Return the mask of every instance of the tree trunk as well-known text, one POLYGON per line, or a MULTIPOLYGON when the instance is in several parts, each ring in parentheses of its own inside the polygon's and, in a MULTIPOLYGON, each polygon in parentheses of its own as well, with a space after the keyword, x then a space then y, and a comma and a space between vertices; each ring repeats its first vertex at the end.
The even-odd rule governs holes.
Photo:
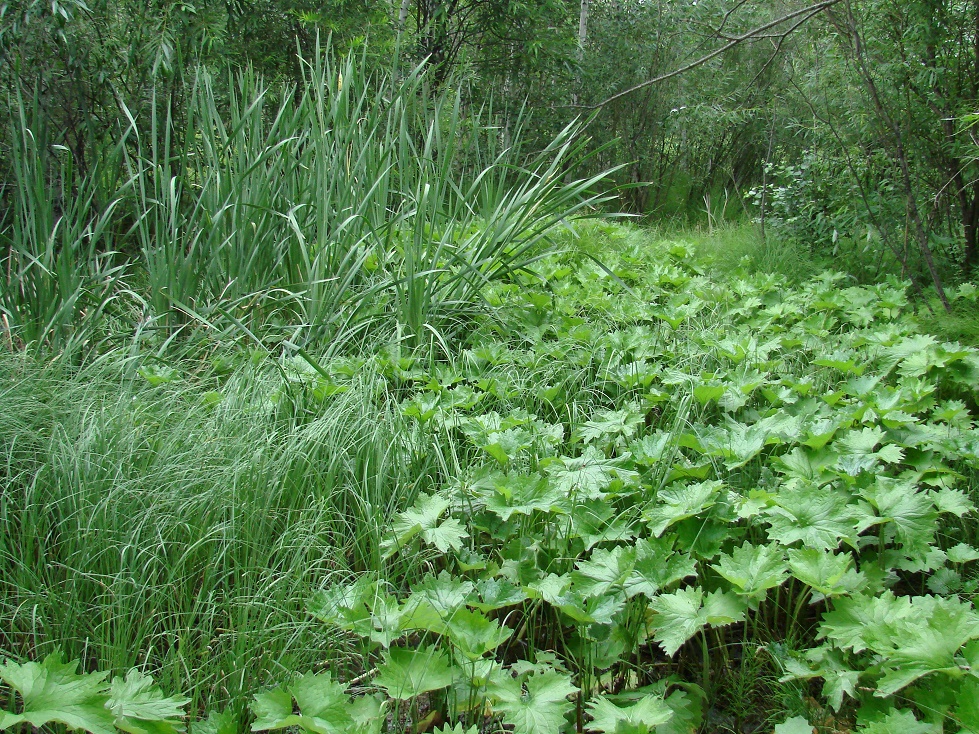
POLYGON ((589 10, 589 0, 581 0, 580 6, 578 38, 579 48, 579 54, 583 55, 583 51, 587 38, 587 29, 589 10))
POLYGON ((399 13, 397 30, 399 34, 404 31, 410 8, 411 0, 401 0, 399 13))

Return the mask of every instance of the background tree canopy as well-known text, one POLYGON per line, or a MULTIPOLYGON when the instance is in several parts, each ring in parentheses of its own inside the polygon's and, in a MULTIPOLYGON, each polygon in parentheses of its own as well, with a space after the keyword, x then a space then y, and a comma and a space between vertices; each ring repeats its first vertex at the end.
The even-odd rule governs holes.
POLYGON ((664 0, 551 0, 380 0, 319 3, 296 0, 247 0, 135 3, 130 0, 17 0, 0 5, 0 81, 5 118, 0 171, 9 185, 15 97, 34 97, 55 144, 69 148, 77 176, 88 171, 129 114, 145 127, 154 108, 180 120, 201 68, 216 76, 219 103, 234 75, 248 67, 271 84, 302 81, 302 59, 314 56, 318 38, 330 38, 330 54, 363 56, 372 68, 406 70, 423 61, 429 64, 428 85, 462 90, 463 110, 491 108, 505 134, 520 120, 527 139, 540 146, 573 119, 601 108, 589 127, 596 169, 621 164, 619 208, 653 220, 711 221, 756 218, 764 231, 804 241, 814 254, 848 255, 848 268, 863 279, 893 271, 936 286, 968 276, 979 260, 979 177, 974 129, 979 105, 979 3, 956 0, 831 0, 824 2, 709 0, 693 3, 664 0))

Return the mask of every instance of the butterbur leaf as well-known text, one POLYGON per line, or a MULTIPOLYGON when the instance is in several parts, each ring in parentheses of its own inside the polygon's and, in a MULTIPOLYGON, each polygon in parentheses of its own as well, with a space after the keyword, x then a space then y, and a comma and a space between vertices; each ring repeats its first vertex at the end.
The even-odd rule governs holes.
POLYGON ((946 551, 947 556, 950 561, 954 563, 965 563, 979 559, 979 551, 973 547, 963 543, 959 543, 946 551))
POLYGON ((813 726, 803 717, 796 716, 788 719, 784 722, 775 726, 774 731, 775 734, 811 734, 815 731, 813 726))
POLYGON ((793 576, 827 597, 845 592, 849 590, 843 582, 851 566, 852 558, 849 554, 837 554, 829 551, 812 548, 793 549, 788 550, 789 567, 793 576))
POLYGON ((581 430, 582 439, 587 443, 601 439, 613 442, 631 438, 644 419, 637 405, 631 404, 624 409, 616 411, 601 411, 591 420, 585 422, 581 430))
POLYGON ((908 554, 927 554, 934 539, 938 517, 932 497, 927 493, 919 490, 913 482, 882 476, 877 476, 873 485, 863 490, 861 494, 878 513, 873 524, 885 524, 884 534, 898 541, 908 554))
POLYGON ((460 521, 451 517, 435 527, 422 530, 422 537, 425 542, 436 547, 442 553, 447 553, 451 550, 460 550, 463 545, 463 539, 469 536, 460 521))
POLYGON ((705 405, 711 401, 720 399, 724 394, 726 389, 724 385, 706 385, 702 384, 695 387, 693 393, 695 398, 701 405, 705 405))
POLYGON ((295 726, 316 734, 341 734, 351 730, 355 723, 350 713, 351 705, 340 684, 334 681, 329 672, 300 676, 288 687, 280 687, 255 695, 250 708, 255 717, 250 730, 257 731, 281 729, 295 726), (294 713, 293 698, 298 706, 299 714, 294 713))
POLYGON ((565 513, 567 504, 567 495, 551 483, 547 477, 536 475, 522 475, 512 474, 495 481, 494 492, 486 498, 486 508, 507 522, 513 514, 531 515, 537 512, 565 513))
POLYGON ((656 626, 655 639, 661 644, 667 655, 671 656, 689 639, 706 625, 722 626, 744 619, 746 604, 732 593, 714 591, 705 598, 700 587, 688 587, 669 594, 662 594, 651 600, 650 605, 657 614, 653 621, 656 626))
POLYGON ((680 521, 697 515, 713 506, 723 485, 720 481, 712 480, 689 485, 677 484, 659 493, 654 501, 643 510, 643 517, 649 524, 650 530, 654 536, 660 536, 670 526, 680 521))
POLYGON ((60 653, 51 653, 40 664, 33 662, 19 664, 7 661, 0 668, 0 678, 21 696, 23 707, 21 714, 3 713, 2 725, 6 729, 26 721, 36 729, 52 723, 62 724, 71 729, 84 729, 94 734, 114 734, 114 717, 105 705, 108 699, 105 679, 107 673, 77 674, 78 662, 61 663, 60 653))
POLYGON ((405 608, 410 608, 415 604, 423 600, 429 603, 436 612, 445 618, 449 616, 468 602, 475 587, 472 582, 462 580, 451 575, 444 570, 437 577, 428 574, 420 584, 415 585, 411 595, 405 604, 405 608))
POLYGON ((703 708, 706 696, 703 690, 695 684, 685 682, 681 682, 679 688, 671 692, 665 699, 665 704, 674 712, 672 717, 667 723, 656 726, 656 734, 696 734, 700 729, 703 717, 703 708))
POLYGON ((661 590, 685 578, 696 574, 696 561, 687 554, 673 552, 675 537, 671 535, 649 540, 641 539, 635 543, 635 566, 623 585, 629 599, 638 594, 644 594, 651 599, 661 590))
POLYGON ((607 734, 650 734, 658 726, 666 723, 673 718, 674 712, 664 701, 661 696, 648 695, 627 706, 618 706, 604 696, 599 696, 586 704, 592 719, 585 727, 587 731, 605 732, 607 734))
POLYGON ((971 640, 979 638, 979 616, 970 604, 955 599, 929 596, 917 597, 896 597, 889 591, 875 597, 858 594, 834 599, 835 609, 825 614, 819 635, 834 641, 839 647, 857 652, 867 649, 881 656, 880 669, 883 675, 878 684, 877 696, 891 695, 923 676, 935 672, 957 672, 956 654, 971 640))
POLYGON ((462 546, 462 539, 469 536, 460 522, 454 518, 439 522, 441 516, 449 507, 449 500, 438 495, 430 495, 422 493, 417 498, 412 508, 399 514, 393 524, 392 533, 382 541, 381 546, 385 559, 390 558, 415 537, 420 535, 424 542, 435 546, 443 553, 453 550, 459 550, 462 546))
POLYGON ((191 730, 191 734, 238 734, 238 722, 234 714, 229 708, 222 712, 212 711, 209 714, 207 719, 199 721, 193 724, 191 730))
POLYGON ((461 723, 457 723, 453 728, 449 724, 445 724, 441 727, 433 730, 434 734, 480 734, 479 727, 475 725, 465 729, 461 723))
POLYGON ((410 624, 420 624, 419 617, 419 610, 417 606, 413 609, 401 605, 393 596, 386 595, 375 600, 370 618, 370 627, 365 630, 364 634, 377 644, 388 647, 405 632, 410 624))
POLYGON ((711 566, 735 587, 733 591, 759 601, 764 598, 768 589, 779 586, 787 577, 787 567, 781 546, 777 543, 761 546, 756 546, 746 542, 739 548, 735 548, 731 555, 723 554, 718 563, 711 566))
POLYGON ((800 542, 805 547, 834 550, 844 541, 852 545, 856 534, 855 529, 856 517, 854 508, 848 505, 848 499, 839 492, 807 484, 780 490, 776 497, 776 506, 764 511, 770 526, 768 536, 784 545, 800 542))
POLYGON ((747 607, 746 602, 736 594, 717 590, 706 595, 700 615, 706 623, 714 627, 727 625, 744 620, 747 607))
POLYGON ((447 657, 444 652, 431 647, 424 647, 416 649, 393 648, 384 653, 384 662, 378 666, 379 672, 373 683, 384 689, 392 699, 408 700, 423 693, 447 687, 452 683, 453 677, 447 657))
POLYGON ((257 694, 253 698, 250 708, 255 717, 251 731, 264 731, 298 725, 300 717, 293 714, 292 695, 285 688, 279 687, 274 689, 257 694))
POLYGON ((860 671, 851 670, 845 663, 842 652, 828 645, 824 645, 805 651, 805 661, 797 657, 789 657, 783 662, 786 673, 780 680, 784 681, 822 677, 824 681, 822 693, 834 710, 839 711, 845 695, 855 697, 860 671))
POLYGON ((825 612, 818 636, 830 639, 843 649, 850 649, 858 653, 870 647, 875 648, 880 646, 877 640, 880 630, 884 630, 886 635, 886 625, 890 622, 911 615, 911 605, 908 597, 897 597, 889 590, 878 596, 870 596, 859 594, 835 599, 833 611, 825 612))
POLYGON ((902 734, 935 734, 939 730, 933 725, 918 721, 911 711, 903 710, 894 710, 882 719, 871 723, 858 729, 858 734, 894 734, 898 732, 902 734))
POLYGON ((554 606, 577 622, 584 624, 613 624, 625 605, 625 597, 621 592, 604 594, 597 596, 584 597, 573 590, 562 595, 554 606))
POLYGON ((615 515, 613 509, 608 503, 601 500, 587 500, 577 503, 571 508, 569 537, 578 536, 582 541, 586 552, 599 542, 629 540, 635 537, 634 523, 626 515, 615 515))
POLYGON ((476 591, 479 596, 478 600, 471 600, 470 605, 483 612, 491 611, 523 602, 528 597, 520 586, 515 585, 507 579, 489 578, 483 577, 476 584, 476 591))
POLYGON ((972 678, 965 678, 962 683, 958 698, 958 704, 953 711, 954 716, 967 734, 979 734, 979 680, 972 678))
POLYGON ((310 613, 317 619, 352 631, 370 619, 371 609, 378 592, 376 583, 367 576, 362 576, 352 583, 344 585, 338 585, 315 592, 308 605, 310 613))
POLYGON ((949 488, 945 488, 931 493, 935 506, 939 512, 944 513, 953 514, 958 517, 962 517, 966 514, 975 512, 976 508, 965 492, 949 488))
POLYGON ((332 678, 329 672, 318 674, 308 674, 299 676, 290 686, 289 690, 296 702, 303 717, 312 717, 333 722, 343 721, 350 718, 346 710, 349 704, 349 699, 344 692, 343 686, 332 678))
POLYGON ((546 468, 551 478, 553 485, 564 494, 573 494, 580 498, 600 499, 604 496, 604 492, 615 479, 619 479, 625 483, 635 482, 639 474, 633 470, 626 469, 620 466, 631 457, 627 453, 609 460, 594 446, 585 446, 580 458, 561 457, 546 468))
POLYGON ((523 676, 493 686, 490 692, 496 701, 494 708, 502 713, 506 722, 513 725, 515 734, 553 734, 563 729, 566 715, 574 706, 566 698, 579 690, 571 684, 569 677, 552 670, 524 678, 523 676))
POLYGON ((459 610, 447 621, 446 632, 450 640, 463 655, 470 660, 475 660, 480 658, 485 654, 494 650, 512 635, 513 630, 507 627, 501 627, 498 621, 489 619, 477 612, 464 608, 459 610))
POLYGON ((577 562, 577 569, 571 576, 577 591, 587 597, 603 595, 614 587, 620 587, 634 570, 636 550, 623 546, 618 546, 611 551, 600 549, 594 551, 588 560, 577 562))
POLYGON ((185 713, 183 708, 191 699, 183 697, 165 697, 159 687, 154 685, 151 677, 143 674, 132 668, 124 679, 117 676, 112 680, 109 699, 105 705, 115 717, 115 723, 118 728, 131 734, 173 734, 184 731, 185 728, 181 720, 185 713))

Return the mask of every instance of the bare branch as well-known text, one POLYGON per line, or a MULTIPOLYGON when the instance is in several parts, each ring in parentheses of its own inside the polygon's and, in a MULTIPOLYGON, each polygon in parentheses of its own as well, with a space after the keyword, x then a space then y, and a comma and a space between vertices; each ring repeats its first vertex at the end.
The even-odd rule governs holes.
MULTIPOLYGON (((739 36, 733 37, 728 43, 688 64, 670 72, 645 81, 609 97, 596 105, 581 106, 585 109, 597 109, 639 90, 680 75, 700 66, 722 54, 740 43, 757 38, 769 30, 800 16, 806 16, 803 20, 807 20, 825 9, 837 4, 841 0, 823 0, 823 1, 789 13, 761 26, 755 28, 739 36)), ((789 30, 789 34, 799 26, 798 22, 789 30)))

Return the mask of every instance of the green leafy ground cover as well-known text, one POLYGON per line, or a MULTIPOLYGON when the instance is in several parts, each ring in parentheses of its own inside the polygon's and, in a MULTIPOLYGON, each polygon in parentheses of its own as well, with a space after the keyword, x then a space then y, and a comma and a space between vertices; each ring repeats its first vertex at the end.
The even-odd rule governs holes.
POLYGON ((654 240, 637 230, 601 223, 582 227, 582 238, 558 234, 564 249, 485 289, 489 306, 430 354, 403 350, 395 340, 374 350, 323 357, 203 340, 181 358, 135 349, 113 351, 72 373, 6 353, 0 426, 3 448, 0 644, 4 651, 1 729, 54 722, 91 731, 168 732, 184 728, 221 734, 249 725, 255 731, 296 727, 318 734, 399 730, 554 732, 837 731, 979 732, 979 586, 975 496, 979 441, 974 429, 979 352, 921 332, 903 283, 858 287, 829 271, 802 283, 742 269, 715 274, 684 240, 654 240), (44 655, 58 647, 82 666, 44 655))

